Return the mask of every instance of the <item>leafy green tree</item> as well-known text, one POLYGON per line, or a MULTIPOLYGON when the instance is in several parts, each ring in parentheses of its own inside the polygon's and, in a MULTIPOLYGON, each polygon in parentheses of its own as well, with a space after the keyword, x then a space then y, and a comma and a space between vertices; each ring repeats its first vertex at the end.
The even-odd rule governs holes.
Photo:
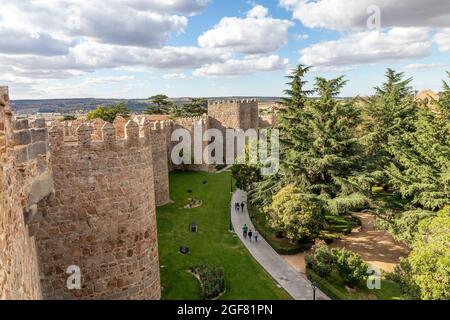
POLYGON ((161 114, 168 115, 172 113, 173 112, 174 104, 168 100, 169 98, 165 95, 160 94, 150 97, 151 105, 148 106, 144 112, 146 114, 161 114))
POLYGON ((275 229, 280 230, 289 238, 293 240, 301 240, 314 239, 323 227, 324 218, 321 212, 319 205, 311 199, 299 192, 294 185, 288 185, 273 196, 273 200, 271 205, 264 209, 268 215, 270 225, 275 229))
POLYGON ((409 200, 414 206, 431 210, 437 210, 450 203, 450 95, 450 89, 444 81, 444 93, 441 101, 436 101, 431 109, 423 105, 417 113, 417 117, 412 123, 412 130, 390 137, 387 149, 394 159, 386 168, 392 185, 404 198, 409 200))
POLYGON ((413 250, 408 259, 412 269, 412 280, 420 289, 422 299, 435 299, 450 300, 450 206, 446 209, 439 212, 436 218, 424 220, 419 225, 415 243, 413 245, 413 250))
POLYGON ((345 283, 351 287, 355 287, 364 280, 365 277, 367 277, 367 272, 368 266, 363 260, 360 255, 347 249, 342 248, 340 249, 332 249, 332 251, 335 261, 336 266, 339 272, 345 283))
POLYGON ((396 280, 401 283, 404 291, 410 296, 414 298, 419 298, 427 300, 450 300, 450 207, 446 207, 438 213, 436 217, 422 220, 418 226, 418 231, 412 246, 412 251, 409 257, 405 259, 396 267, 395 276, 396 280))
POLYGON ((312 254, 306 254, 305 258, 308 268, 310 268, 321 277, 324 278, 328 277, 332 272, 335 265, 335 258, 332 251, 327 245, 322 245, 314 250, 312 254))
POLYGON ((130 114, 130 112, 125 103, 126 102, 121 102, 117 104, 107 107, 103 106, 99 106, 95 109, 90 111, 87 115, 88 120, 101 119, 110 123, 114 122, 115 118, 119 115, 125 117, 123 118, 128 118, 130 114))

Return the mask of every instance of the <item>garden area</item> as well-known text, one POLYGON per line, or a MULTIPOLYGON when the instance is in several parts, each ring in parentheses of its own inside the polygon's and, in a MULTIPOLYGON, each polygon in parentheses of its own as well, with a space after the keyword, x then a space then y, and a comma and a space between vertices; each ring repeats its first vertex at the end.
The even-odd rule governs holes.
POLYGON ((211 299, 216 292, 222 300, 243 300, 258 299, 267 300, 292 299, 286 292, 278 287, 276 283, 260 266, 251 256, 236 236, 229 231, 230 221, 230 173, 213 174, 198 172, 172 172, 170 176, 171 199, 173 203, 157 209, 158 231, 161 274, 162 300, 192 300, 211 299), (196 199, 202 202, 201 206, 190 208, 184 207, 191 201, 187 199, 196 199), (189 253, 185 255, 180 253, 180 245, 189 248, 189 253), (194 221, 198 232, 192 232, 191 226, 194 221))
POLYGON ((259 145, 254 141, 249 142, 241 159, 231 168, 238 187, 247 192, 251 217, 256 227, 272 246, 279 253, 298 271, 306 273, 329 296, 336 299, 405 299, 450 300, 450 178, 450 87, 447 81, 442 81, 442 91, 437 99, 428 102, 417 98, 411 84, 413 79, 391 69, 386 70, 385 81, 375 88, 372 96, 364 98, 338 99, 347 83, 345 76, 329 79, 317 77, 311 83, 306 80, 310 67, 300 65, 290 74, 275 128, 280 136, 279 146, 276 140, 263 144, 280 151, 279 169, 274 175, 262 176, 265 162, 255 163, 250 155, 251 145, 259 145), (384 270, 382 289, 368 292, 364 287, 369 265, 384 270), (315 257, 319 247, 330 251, 320 257, 315 257))

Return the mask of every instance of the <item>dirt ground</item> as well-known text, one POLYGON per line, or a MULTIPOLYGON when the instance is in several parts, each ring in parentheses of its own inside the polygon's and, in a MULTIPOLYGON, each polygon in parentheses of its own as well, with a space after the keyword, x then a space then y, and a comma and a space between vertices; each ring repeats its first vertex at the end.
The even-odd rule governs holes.
MULTIPOLYGON (((333 242, 330 246, 332 248, 346 248, 355 252, 359 253, 366 262, 388 272, 392 272, 401 257, 407 257, 410 251, 407 247, 397 242, 391 235, 384 231, 379 231, 374 228, 375 219, 373 215, 369 213, 355 213, 354 216, 358 217, 362 223, 361 228, 355 229, 350 235, 344 236, 340 239, 333 242)), ((305 273, 305 268, 304 253, 283 257, 291 266, 299 272, 305 273)))
POLYGON ((282 256, 288 264, 292 266, 296 271, 302 273, 306 273, 305 257, 305 253, 298 253, 300 254, 282 256))

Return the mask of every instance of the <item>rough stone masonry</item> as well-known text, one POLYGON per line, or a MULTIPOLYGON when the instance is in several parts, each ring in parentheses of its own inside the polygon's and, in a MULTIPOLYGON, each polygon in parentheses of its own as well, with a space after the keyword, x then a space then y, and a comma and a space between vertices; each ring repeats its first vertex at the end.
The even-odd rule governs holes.
MULTIPOLYGON (((161 295, 155 206, 170 203, 168 172, 178 168, 170 163, 171 133, 177 128, 185 128, 191 131, 196 123, 202 123, 205 129, 256 128, 264 122, 258 115, 258 104, 255 100, 213 102, 209 103, 209 114, 205 116, 150 123, 146 117, 138 117, 128 121, 120 117, 112 124, 99 120, 92 122, 75 121, 53 123, 49 129, 43 119, 15 119, 11 110, 7 86, 0 89, 0 299, 159 299, 161 295), (68 271, 73 266, 79 267, 82 285, 78 290, 69 290, 67 285, 68 271)), ((196 165, 192 170, 210 170, 208 165, 196 165)))

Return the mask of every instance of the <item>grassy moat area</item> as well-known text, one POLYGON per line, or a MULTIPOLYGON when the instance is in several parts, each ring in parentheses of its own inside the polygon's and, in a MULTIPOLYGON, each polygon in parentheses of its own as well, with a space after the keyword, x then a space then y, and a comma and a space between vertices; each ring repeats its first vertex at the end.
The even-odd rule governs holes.
POLYGON ((170 191, 173 204, 158 208, 157 212, 162 294, 162 300, 196 300, 201 299, 201 289, 199 281, 187 270, 192 267, 205 264, 217 266, 224 269, 226 286, 226 292, 219 298, 226 300, 243 300, 260 299, 265 300, 292 299, 286 292, 278 287, 276 283, 251 256, 236 236, 229 231, 230 221, 230 173, 213 174, 198 172, 175 172, 170 174, 170 191), (201 200, 202 206, 191 209, 185 208, 190 198, 201 200), (183 255, 178 252, 181 245, 189 247, 190 251, 188 255, 183 255), (190 227, 194 220, 198 226, 198 233, 192 233, 190 227))

